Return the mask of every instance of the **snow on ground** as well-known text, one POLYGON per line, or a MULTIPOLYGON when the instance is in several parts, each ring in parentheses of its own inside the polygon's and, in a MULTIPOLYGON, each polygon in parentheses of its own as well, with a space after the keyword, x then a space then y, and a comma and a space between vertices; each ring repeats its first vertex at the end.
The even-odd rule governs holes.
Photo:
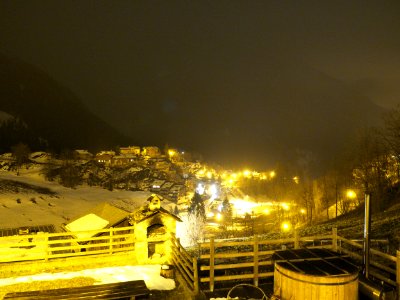
MULTIPOLYGON (((40 173, 40 168, 32 168, 28 170, 20 170, 18 177, 14 172, 4 171, 0 171, 0 179, 16 181, 26 183, 35 186, 49 189, 56 194, 46 194, 22 190, 18 193, 5 191, 0 191, 0 228, 12 228, 26 226, 54 224, 57 229, 63 224, 89 213, 92 208, 103 202, 107 202, 118 207, 129 211, 145 204, 147 199, 151 194, 150 192, 117 190, 110 191, 99 187, 80 186, 74 189, 64 187, 55 182, 46 181, 40 173)), ((171 210, 173 204, 165 199, 161 205, 167 210, 171 210)))
POLYGON ((0 286, 4 286, 21 283, 28 283, 36 281, 46 281, 62 279, 69 279, 77 277, 90 277, 96 280, 95 284, 103 284, 136 280, 144 280, 147 287, 151 290, 171 290, 175 288, 175 281, 172 279, 168 279, 160 276, 161 265, 138 265, 136 266, 125 266, 111 267, 92 269, 86 269, 81 271, 71 272, 49 273, 44 273, 25 276, 0 279, 0 286))

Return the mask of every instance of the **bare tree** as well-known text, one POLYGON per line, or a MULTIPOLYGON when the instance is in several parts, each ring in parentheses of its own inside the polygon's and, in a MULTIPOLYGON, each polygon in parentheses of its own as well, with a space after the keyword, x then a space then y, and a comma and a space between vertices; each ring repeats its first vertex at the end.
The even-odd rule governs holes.
POLYGON ((12 154, 15 160, 15 165, 17 172, 17 174, 19 174, 19 170, 23 164, 29 161, 30 149, 26 144, 20 143, 12 147, 12 154))

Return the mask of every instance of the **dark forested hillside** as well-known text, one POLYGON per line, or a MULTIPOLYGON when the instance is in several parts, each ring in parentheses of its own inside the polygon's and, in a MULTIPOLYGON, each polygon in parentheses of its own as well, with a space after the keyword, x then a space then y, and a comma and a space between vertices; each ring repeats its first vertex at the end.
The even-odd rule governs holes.
POLYGON ((85 148, 96 150, 123 144, 128 142, 127 138, 122 135, 102 120, 90 112, 72 92, 61 85, 44 72, 26 63, 0 55, 0 111, 6 112, 15 118, 3 122, 0 131, 1 139, 0 146, 1 150, 6 151, 14 144, 18 142, 26 143, 33 148, 60 150, 66 148, 85 148))

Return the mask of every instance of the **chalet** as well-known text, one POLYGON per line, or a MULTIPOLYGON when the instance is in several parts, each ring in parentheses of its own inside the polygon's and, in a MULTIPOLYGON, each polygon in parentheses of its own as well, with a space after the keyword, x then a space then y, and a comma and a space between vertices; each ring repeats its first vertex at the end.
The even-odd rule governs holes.
POLYGON ((161 189, 161 187, 165 182, 165 180, 161 180, 158 179, 154 180, 152 184, 151 191, 156 191, 161 189))
POLYGON ((161 202, 163 199, 157 195, 153 194, 147 199, 149 203, 141 207, 132 213, 130 218, 130 222, 134 227, 134 233, 136 242, 135 247, 136 256, 138 263, 171 263, 171 247, 169 234, 176 234, 176 222, 182 222, 180 218, 161 207, 161 202))
POLYGON ((111 164, 114 156, 115 156, 115 152, 113 151, 102 151, 95 155, 95 160, 101 163, 107 164, 111 164))
POLYGON ((122 155, 114 156, 112 159, 112 164, 116 166, 122 166, 127 165, 133 163, 137 161, 137 159, 136 155, 132 154, 120 154, 122 155))
POLYGON ((158 147, 154 146, 149 146, 147 147, 143 147, 142 153, 140 153, 144 156, 155 157, 157 157, 161 155, 160 149, 158 147))
POLYGON ((127 155, 129 154, 139 156, 141 153, 141 148, 138 146, 129 146, 127 147, 121 147, 120 149, 120 153, 123 155, 127 155))

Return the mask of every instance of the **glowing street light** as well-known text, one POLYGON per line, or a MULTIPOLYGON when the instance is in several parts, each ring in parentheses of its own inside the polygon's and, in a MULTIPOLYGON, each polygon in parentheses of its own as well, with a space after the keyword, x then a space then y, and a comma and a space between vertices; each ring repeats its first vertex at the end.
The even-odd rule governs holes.
POLYGON ((281 226, 281 230, 285 232, 288 232, 290 230, 291 226, 289 222, 285 221, 286 222, 282 222, 281 226))
POLYGON ((347 190, 346 194, 347 198, 351 199, 355 199, 357 196, 355 192, 353 190, 349 189, 350 190, 347 190))
POLYGON ((269 174, 269 175, 271 179, 275 177, 276 176, 276 172, 275 171, 271 171, 269 174))
POLYGON ((173 150, 171 149, 167 151, 169 152, 168 153, 170 157, 172 157, 177 153, 173 150))

